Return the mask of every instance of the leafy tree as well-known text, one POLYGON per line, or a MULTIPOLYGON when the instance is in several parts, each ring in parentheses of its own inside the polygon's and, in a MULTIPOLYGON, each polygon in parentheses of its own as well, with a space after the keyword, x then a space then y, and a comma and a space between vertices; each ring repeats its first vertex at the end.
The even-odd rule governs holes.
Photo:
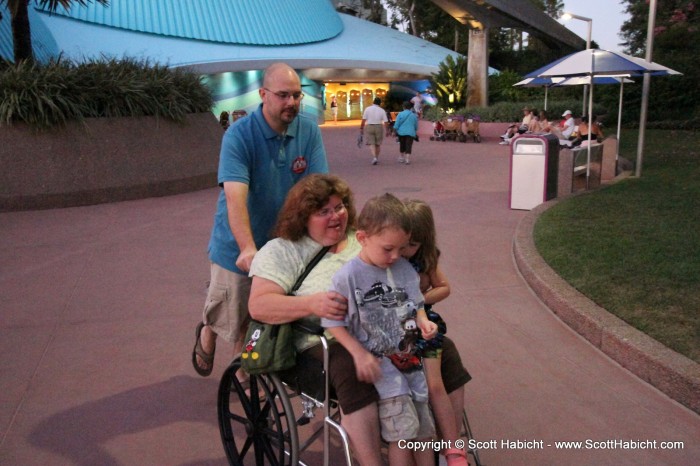
POLYGON ((367 19, 378 24, 383 24, 383 14, 385 10, 380 0, 363 0, 363 6, 369 9, 370 13, 367 19))
POLYGON ((467 86, 467 61, 465 57, 460 56, 455 60, 452 55, 448 55, 443 62, 440 63, 438 73, 433 73, 431 81, 436 93, 438 99, 438 103, 441 108, 446 109, 450 112, 464 105, 466 96, 467 86))
MULTIPOLYGON (((561 15, 563 11, 563 2, 556 0, 531 0, 536 6, 549 16, 557 20, 561 15)), ((528 39, 528 44, 527 49, 538 53, 547 53, 549 49, 542 41, 534 37, 530 36, 528 39)))
POLYGON ((442 9, 432 2, 420 0, 386 0, 386 4, 394 13, 390 26, 395 28, 402 24, 408 33, 457 52, 466 54, 468 45, 468 28, 459 22, 442 9), (455 37, 457 37, 457 46, 455 47, 455 37))
POLYGON ((529 93, 525 88, 519 87, 513 85, 522 80, 522 76, 518 73, 507 69, 489 77, 489 102, 494 103, 503 101, 508 102, 512 102, 524 100, 529 93))
MULTIPOLYGON (((14 54, 15 62, 19 62, 25 60, 32 60, 33 56, 31 40, 31 34, 28 11, 29 5, 31 0, 0 0, 0 4, 7 4, 11 17, 12 32, 14 44, 14 54)), ((69 10, 71 4, 76 3, 84 6, 93 1, 93 0, 36 0, 39 6, 46 7, 50 12, 55 12, 60 5, 69 10)), ((108 0, 94 0, 99 3, 104 5, 108 5, 108 0)))
POLYGON ((531 0, 532 2, 548 15, 554 19, 558 19, 563 11, 564 5, 563 1, 557 0, 531 0))
MULTIPOLYGON (((681 72, 684 76, 660 77, 652 77, 649 101, 649 121, 660 120, 671 120, 686 121, 700 118, 700 88, 697 83, 700 79, 700 69, 697 58, 700 54, 700 13, 696 2, 688 0, 658 0, 655 23, 652 60, 681 72)), ((621 35, 628 54, 645 57, 649 9, 647 2, 624 0, 629 18, 622 26, 621 35)), ((626 114, 634 120, 638 120, 637 112, 641 95, 641 86, 630 86, 629 93, 625 98, 625 108, 631 110, 626 114)))

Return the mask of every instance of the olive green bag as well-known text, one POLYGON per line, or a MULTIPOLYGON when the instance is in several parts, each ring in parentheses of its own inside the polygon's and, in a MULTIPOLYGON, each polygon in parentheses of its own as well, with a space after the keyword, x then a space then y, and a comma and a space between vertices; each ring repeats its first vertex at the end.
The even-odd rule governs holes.
MULTIPOLYGON (((263 373, 277 372, 294 367, 296 360, 292 323, 278 324, 268 324, 256 320, 252 320, 247 330, 241 356, 241 366, 248 374, 255 375, 263 373)), ((293 295, 301 285, 308 274, 312 270, 328 251, 329 247, 324 247, 309 263, 288 294, 293 295)))

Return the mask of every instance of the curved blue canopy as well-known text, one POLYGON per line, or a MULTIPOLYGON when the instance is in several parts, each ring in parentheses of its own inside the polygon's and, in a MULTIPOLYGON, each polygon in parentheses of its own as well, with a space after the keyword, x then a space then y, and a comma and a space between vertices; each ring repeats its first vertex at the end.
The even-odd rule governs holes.
MULTIPOLYGON (((96 3, 76 4, 67 10, 60 5, 54 14, 90 23, 127 30, 174 37, 235 44, 262 45, 285 45, 302 44, 330 39, 342 33, 343 25, 329 0, 304 0, 303 5, 297 0, 199 0, 192 1, 172 0, 111 0, 107 6, 96 3)), ((36 10, 48 12, 48 8, 38 6, 36 10)))

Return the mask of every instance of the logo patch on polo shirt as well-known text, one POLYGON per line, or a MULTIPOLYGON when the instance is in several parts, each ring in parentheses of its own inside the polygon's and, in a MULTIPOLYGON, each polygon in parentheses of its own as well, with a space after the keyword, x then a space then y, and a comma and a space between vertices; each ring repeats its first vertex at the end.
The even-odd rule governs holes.
POLYGON ((299 156, 293 161, 292 165, 292 169, 293 173, 298 174, 299 174, 303 173, 306 169, 308 165, 307 161, 306 160, 303 156, 299 156))

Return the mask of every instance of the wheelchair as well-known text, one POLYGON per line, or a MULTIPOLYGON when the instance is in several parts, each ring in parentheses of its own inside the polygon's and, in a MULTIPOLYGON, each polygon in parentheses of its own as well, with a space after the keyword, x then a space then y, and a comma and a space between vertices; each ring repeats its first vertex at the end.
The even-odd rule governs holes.
MULTIPOLYGON (((308 464, 301 460, 302 454, 322 436, 323 440, 323 466, 331 465, 330 446, 332 432, 336 432, 342 442, 342 452, 346 465, 353 466, 348 434, 340 424, 340 408, 328 383, 329 345, 321 327, 311 327, 295 323, 295 328, 319 336, 323 349, 323 363, 311 358, 303 364, 287 371, 250 376, 249 386, 245 387, 234 375, 241 366, 240 357, 236 357, 225 371, 220 381, 217 402, 218 420, 221 439, 229 464, 235 466, 256 465, 291 466, 308 464), (316 409, 322 409, 322 423, 313 427, 302 442, 299 427, 308 425, 315 416, 316 409), (299 406, 295 411, 294 402, 299 406)), ((465 410, 462 417, 462 433, 469 439, 473 438, 465 410)), ((481 466, 478 450, 468 448, 468 455, 475 466, 481 466)), ((436 452, 436 466, 438 463, 438 453, 436 452)))

